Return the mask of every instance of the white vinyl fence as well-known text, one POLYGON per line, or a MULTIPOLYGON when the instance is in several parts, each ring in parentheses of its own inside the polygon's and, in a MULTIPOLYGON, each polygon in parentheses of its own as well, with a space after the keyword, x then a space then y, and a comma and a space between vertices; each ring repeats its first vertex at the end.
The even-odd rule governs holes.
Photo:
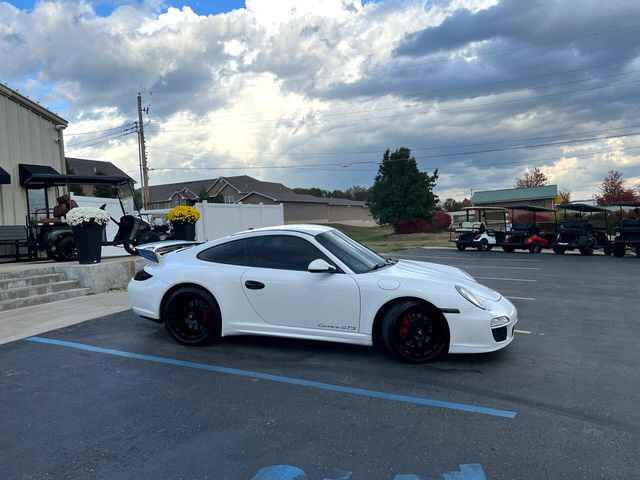
POLYGON ((203 202, 195 205, 202 217, 196 225, 196 239, 203 241, 209 241, 252 228, 266 227, 284 224, 283 205, 220 204, 203 202))
MULTIPOLYGON (((200 220, 196 223, 196 241, 209 241, 252 228, 266 227, 284 224, 283 205, 222 204, 202 202, 195 205, 201 216, 200 220)), ((144 210, 142 215, 165 216, 170 209, 144 210)))
MULTIPOLYGON (((104 204, 106 204, 105 210, 118 222, 123 214, 118 199, 95 197, 78 196, 72 194, 71 197, 77 202, 79 207, 91 207, 98 208, 104 204)), ((122 246, 102 246, 102 257, 108 257, 128 255, 122 246)), ((107 240, 112 242, 118 230, 118 226, 112 221, 107 224, 106 231, 107 240)), ((127 213, 133 212, 134 208, 133 203, 133 199, 130 197, 123 199, 123 204, 127 213)))

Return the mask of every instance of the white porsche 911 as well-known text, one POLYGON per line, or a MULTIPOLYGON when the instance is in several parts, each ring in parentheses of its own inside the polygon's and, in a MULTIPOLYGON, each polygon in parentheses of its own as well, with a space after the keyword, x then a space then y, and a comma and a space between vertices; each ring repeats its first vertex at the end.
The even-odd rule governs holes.
POLYGON ((250 334, 278 336, 368 345, 381 344, 401 360, 414 363, 430 361, 443 353, 480 353, 501 349, 512 341, 517 315, 515 306, 498 293, 478 283, 467 273, 457 268, 431 263, 384 258, 335 229, 316 225, 288 225, 250 230, 206 243, 175 241, 154 243, 136 248, 147 264, 127 285, 133 311, 143 317, 165 324, 168 331, 179 342, 190 345, 212 342, 223 336, 250 334))

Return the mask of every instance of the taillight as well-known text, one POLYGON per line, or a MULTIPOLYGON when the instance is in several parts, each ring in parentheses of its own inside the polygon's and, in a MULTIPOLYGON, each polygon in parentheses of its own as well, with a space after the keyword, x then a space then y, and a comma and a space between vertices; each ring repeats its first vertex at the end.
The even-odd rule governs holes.
POLYGON ((133 280, 139 281, 143 281, 152 278, 152 275, 147 272, 143 269, 137 272, 133 278, 133 280))

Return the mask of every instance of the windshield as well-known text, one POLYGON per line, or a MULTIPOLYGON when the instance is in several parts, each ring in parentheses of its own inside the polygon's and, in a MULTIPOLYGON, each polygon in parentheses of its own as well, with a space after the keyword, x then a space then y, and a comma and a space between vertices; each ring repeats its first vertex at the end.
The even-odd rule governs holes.
POLYGON ((365 273, 376 269, 385 264, 385 259, 371 250, 342 233, 336 230, 331 230, 315 236, 316 240, 336 257, 351 269, 355 273, 365 273))

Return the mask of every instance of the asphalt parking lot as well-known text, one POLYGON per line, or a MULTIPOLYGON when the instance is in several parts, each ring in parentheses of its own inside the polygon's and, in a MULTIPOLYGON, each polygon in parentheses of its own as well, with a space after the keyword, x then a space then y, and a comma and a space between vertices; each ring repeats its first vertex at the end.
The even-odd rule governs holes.
POLYGON ((459 266, 512 300, 519 310, 518 335, 509 347, 493 354, 448 356, 433 364, 417 366, 401 364, 383 352, 370 348, 326 343, 252 337, 232 337, 212 346, 191 349, 175 343, 161 326, 139 318, 129 311, 44 334, 37 341, 25 340, 0 346, 0 479, 138 479, 143 478, 251 480, 332 480, 605 479, 640 478, 638 455, 640 447, 640 364, 638 300, 640 296, 640 258, 466 251, 415 249, 396 256, 459 266))

